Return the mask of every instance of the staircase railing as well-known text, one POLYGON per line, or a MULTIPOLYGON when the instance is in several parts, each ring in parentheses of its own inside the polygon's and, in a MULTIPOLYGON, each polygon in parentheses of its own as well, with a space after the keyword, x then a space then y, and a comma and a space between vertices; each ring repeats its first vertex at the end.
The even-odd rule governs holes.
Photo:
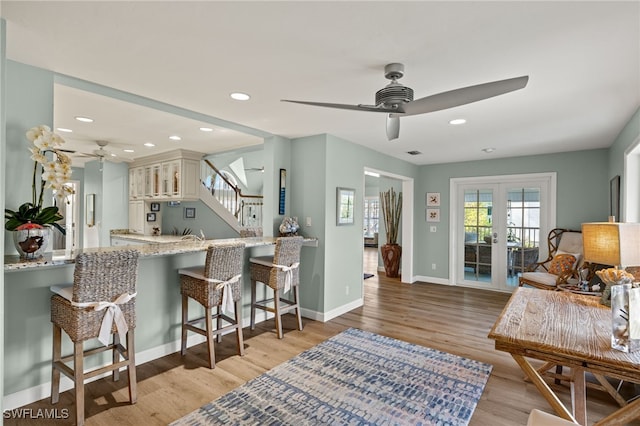
POLYGON ((243 194, 240 188, 239 188, 226 178, 208 159, 203 159, 205 164, 202 182, 209 191, 232 215, 238 219, 240 226, 245 227, 262 227, 262 219, 263 195, 251 195, 243 194))

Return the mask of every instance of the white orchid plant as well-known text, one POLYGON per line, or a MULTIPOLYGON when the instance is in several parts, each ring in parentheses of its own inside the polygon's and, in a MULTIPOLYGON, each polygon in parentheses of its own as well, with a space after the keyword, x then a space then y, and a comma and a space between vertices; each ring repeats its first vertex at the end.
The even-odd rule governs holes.
POLYGON ((23 229, 40 228, 44 225, 52 225, 64 234, 64 229, 57 222, 63 218, 57 206, 42 207, 45 189, 52 189, 59 202, 64 202, 69 195, 74 193, 73 189, 66 184, 70 179, 72 171, 70 157, 60 150, 65 140, 45 125, 40 125, 27 130, 26 136, 30 143, 29 150, 32 154, 31 158, 34 162, 32 182, 32 200, 21 205, 16 212, 5 208, 5 229, 11 231, 23 229), (38 175, 41 179, 38 186, 38 175))

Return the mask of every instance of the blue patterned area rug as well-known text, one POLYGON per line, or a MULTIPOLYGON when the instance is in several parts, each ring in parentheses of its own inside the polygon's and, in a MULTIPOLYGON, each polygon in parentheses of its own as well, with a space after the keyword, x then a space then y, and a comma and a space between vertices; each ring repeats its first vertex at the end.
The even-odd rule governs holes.
POLYGON ((480 398, 492 369, 491 365, 356 329, 348 329, 250 381, 173 423, 171 425, 348 425, 467 425, 480 398))

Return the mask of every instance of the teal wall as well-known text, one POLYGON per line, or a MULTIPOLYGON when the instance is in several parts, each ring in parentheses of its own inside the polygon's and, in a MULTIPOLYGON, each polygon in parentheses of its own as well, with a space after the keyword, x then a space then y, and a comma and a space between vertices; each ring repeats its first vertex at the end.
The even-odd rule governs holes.
POLYGON ((609 170, 608 177, 611 178, 617 175, 624 176, 624 154, 626 149, 630 147, 633 142, 637 140, 640 135, 640 106, 635 112, 619 134, 609 150, 610 154, 609 161, 609 170))
POLYGON ((608 194, 609 186, 607 175, 608 149, 592 150, 543 155, 421 166, 416 187, 416 204, 414 230, 416 243, 414 257, 416 275, 444 278, 448 278, 448 267, 442 267, 434 271, 427 269, 427 264, 448 265, 449 257, 450 178, 549 172, 557 172, 557 211, 556 226, 565 228, 580 229, 582 222, 607 220, 609 208, 608 194), (424 196, 428 192, 441 192, 441 221, 437 224, 437 233, 430 233, 425 218, 424 196))
POLYGON ((303 306, 326 313, 362 298, 363 244, 363 202, 365 191, 364 167, 368 167, 411 178, 417 177, 418 167, 402 160, 391 158, 381 153, 330 135, 317 135, 293 140, 291 148, 292 158, 292 213, 300 219, 303 235, 319 237, 320 246, 318 251, 308 251, 302 260, 305 266, 301 280, 311 283, 312 291, 302 291, 303 306), (336 226, 336 191, 337 187, 353 188, 356 192, 354 226, 336 226), (306 217, 312 217, 312 227, 304 226, 306 217))
POLYGON ((182 202, 179 206, 173 207, 168 206, 166 202, 161 203, 162 231, 162 235, 172 235, 175 227, 180 235, 184 229, 189 228, 193 234, 200 236, 201 229, 207 238, 207 239, 236 238, 240 235, 230 226, 201 201, 195 201, 193 202, 182 202), (188 219, 184 217, 184 209, 187 207, 192 207, 196 209, 196 217, 193 219, 188 219))
MULTIPOLYGON (((28 150, 28 141, 25 135, 28 129, 41 124, 45 124, 51 127, 53 120, 53 72, 10 61, 6 61, 6 80, 5 101, 9 108, 4 108, 6 115, 6 157, 12 160, 5 162, 5 207, 13 210, 18 208, 21 204, 32 200, 31 183, 34 163, 28 150)), ((10 235, 5 233, 4 246, 6 253, 16 253, 10 235)))
POLYGON ((622 130, 609 150, 610 153, 608 165, 608 178, 610 179, 617 175, 621 176, 621 188, 625 187, 624 176, 624 156, 625 152, 640 136, 640 108, 638 108, 622 130))
POLYGON ((278 136, 273 136, 264 139, 264 164, 265 168, 263 194, 264 198, 263 213, 263 231, 265 236, 275 236, 279 235, 278 228, 285 216, 294 217, 297 215, 291 213, 291 202, 292 198, 290 194, 292 186, 292 173, 290 168, 291 162, 291 151, 292 145, 289 139, 278 136), (284 216, 279 213, 280 169, 286 169, 286 183, 285 212, 284 216))

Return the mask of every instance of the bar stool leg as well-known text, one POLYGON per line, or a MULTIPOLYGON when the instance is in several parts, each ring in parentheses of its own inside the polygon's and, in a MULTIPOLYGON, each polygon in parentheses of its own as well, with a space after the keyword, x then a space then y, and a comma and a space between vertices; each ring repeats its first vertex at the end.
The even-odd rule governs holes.
POLYGON ((250 329, 253 330, 255 329, 255 325, 256 305, 256 282, 255 280, 251 280, 251 304, 250 325, 250 329))
POLYGON ((294 286, 294 302, 296 305, 296 313, 298 325, 298 330, 302 331, 303 329, 302 321, 301 316, 299 300, 299 286, 294 286))
POLYGON ((188 321, 188 296, 183 294, 182 297, 182 326, 181 349, 181 354, 182 356, 186 355, 187 341, 187 330, 186 326, 188 321))
POLYGON ((128 372, 129 386, 129 395, 131 404, 135 404, 137 401, 137 379, 135 358, 134 335, 134 330, 130 329, 127 334, 127 350, 126 354, 129 363, 127 367, 128 372))
POLYGON ((84 425, 84 380, 83 373, 84 369, 83 364, 83 342, 76 342, 74 345, 74 382, 75 394, 76 416, 76 424, 80 426, 84 425))
POLYGON ((205 311, 206 335, 208 349, 209 355, 209 366, 211 369, 215 368, 215 360, 214 343, 213 334, 212 313, 212 309, 206 306, 205 311))
MULTIPOLYGON (((222 327, 221 305, 218 305, 217 308, 217 330, 220 330, 222 327)), ((218 333, 220 334, 217 334, 217 342, 220 343, 222 342, 222 333, 218 333)), ((224 290, 222 291, 226 291, 228 290, 224 290)))
POLYGON ((51 403, 54 404, 58 403, 59 399, 60 374, 60 370, 56 367, 56 363, 61 360, 61 341, 62 337, 61 332, 61 328, 54 324, 53 327, 53 344, 52 367, 51 403))
MULTIPOLYGON (((119 362, 120 356, 120 354, 118 350, 118 346, 120 342, 118 333, 114 333, 113 336, 112 363, 115 364, 119 362)), ((119 381, 119 369, 114 369, 112 372, 112 377, 113 381, 119 381)))
POLYGON ((236 331, 238 350, 240 356, 244 356, 244 352, 242 319, 242 304, 240 299, 235 302, 235 313, 236 331))
POLYGON ((278 339, 283 339, 282 325, 281 321, 280 306, 279 289, 274 289, 274 302, 275 320, 278 339))

